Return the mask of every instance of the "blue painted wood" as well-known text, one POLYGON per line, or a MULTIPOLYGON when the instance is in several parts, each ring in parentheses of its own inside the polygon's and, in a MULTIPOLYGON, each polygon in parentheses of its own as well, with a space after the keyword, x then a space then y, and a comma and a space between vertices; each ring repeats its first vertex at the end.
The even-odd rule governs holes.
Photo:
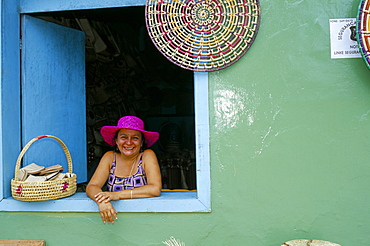
MULTIPOLYGON (((85 61, 84 56, 85 48, 84 33, 80 31, 58 25, 25 15, 23 16, 22 41, 22 143, 23 147, 28 141, 37 136, 46 134, 58 137, 66 144, 72 156, 73 164, 73 171, 77 174, 79 182, 85 182, 87 174, 86 127, 85 71, 85 61)), ((58 142, 51 138, 44 138, 31 145, 24 158, 24 165, 34 162, 40 165, 45 166, 60 164, 68 171, 65 154, 58 142)))
POLYGON ((1 59, 0 63, 1 69, 0 82, 1 86, 0 101, 0 129, 1 127, 0 136, 0 200, 4 197, 11 196, 10 189, 10 181, 14 176, 14 169, 16 157, 20 150, 20 78, 20 67, 19 36, 19 32, 14 30, 20 30, 18 9, 19 9, 18 1, 5 1, 0 5, 2 16, 6 16, 6 18, 1 18, 1 33, 2 33, 0 41, 2 49, 1 50, 1 59))
POLYGON ((79 10, 105 8, 123 7, 130 6, 144 6, 147 0, 107 0, 103 1, 99 0, 62 0, 64 1, 58 0, 50 0, 46 1, 42 0, 20 0, 20 12, 23 13, 48 12, 51 11, 79 10))
POLYGON ((211 210, 211 189, 210 166, 210 148, 209 121, 208 86, 208 73, 202 72, 194 72, 194 89, 195 121, 196 143, 196 162, 198 195, 198 199, 204 204, 204 206, 211 210))
MULTIPOLYGON (((120 200, 121 201, 113 201, 116 210, 120 212, 210 212, 209 208, 203 205, 196 197, 196 192, 163 192, 161 196, 152 198, 120 200)), ((0 204, 0 211, 29 211, 36 212, 40 211, 51 212, 97 212, 99 211, 95 202, 88 198, 85 193, 76 193, 75 195, 55 201, 26 202, 14 200, 13 198, 4 199, 0 204)))

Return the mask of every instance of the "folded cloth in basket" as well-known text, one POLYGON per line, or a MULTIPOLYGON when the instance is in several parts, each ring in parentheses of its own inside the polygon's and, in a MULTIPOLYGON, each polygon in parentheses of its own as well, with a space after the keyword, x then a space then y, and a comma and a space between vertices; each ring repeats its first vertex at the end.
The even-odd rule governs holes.
POLYGON ((46 175, 41 176, 35 175, 29 175, 25 181, 26 182, 42 182, 56 180, 61 180, 61 179, 69 177, 68 173, 61 173, 59 171, 46 175))
POLYGON ((64 170, 64 169, 61 165, 57 164, 46 168, 42 166, 40 166, 34 163, 32 163, 18 170, 18 180, 20 181, 33 182, 41 182, 55 179, 58 175, 58 174, 64 170))
POLYGON ((44 169, 45 169, 45 167, 37 165, 38 164, 32 163, 28 165, 22 168, 20 168, 28 173, 26 174, 36 174, 40 172, 44 169))
POLYGON ((30 174, 25 181, 26 182, 42 182, 46 181, 46 176, 38 176, 30 174))
POLYGON ((56 175, 56 176, 51 179, 53 180, 60 180, 65 178, 69 178, 70 177, 69 173, 58 173, 58 175, 56 175))
POLYGON ((26 180, 26 179, 28 175, 27 171, 26 171, 23 169, 19 169, 18 172, 18 181, 22 181, 26 180))
POLYGON ((47 167, 40 171, 39 175, 43 175, 56 172, 60 172, 64 170, 64 169, 61 165, 57 164, 49 167, 47 167))

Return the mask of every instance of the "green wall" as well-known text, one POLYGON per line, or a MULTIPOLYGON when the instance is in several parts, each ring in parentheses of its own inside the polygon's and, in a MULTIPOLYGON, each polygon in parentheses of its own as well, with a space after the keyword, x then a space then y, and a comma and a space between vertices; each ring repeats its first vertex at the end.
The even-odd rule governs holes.
POLYGON ((362 58, 330 60, 329 19, 356 17, 359 1, 337 0, 286 1, 261 0, 262 16, 260 30, 255 43, 242 59, 230 67, 210 74, 210 90, 212 213, 134 213, 120 214, 119 220, 114 225, 101 223, 98 213, 0 213, 0 239, 45 239, 48 245, 160 245, 172 236, 189 245, 233 245, 274 246, 293 239, 319 239, 331 241, 344 245, 367 245, 370 240, 369 186, 370 182, 370 127, 370 74, 362 58))

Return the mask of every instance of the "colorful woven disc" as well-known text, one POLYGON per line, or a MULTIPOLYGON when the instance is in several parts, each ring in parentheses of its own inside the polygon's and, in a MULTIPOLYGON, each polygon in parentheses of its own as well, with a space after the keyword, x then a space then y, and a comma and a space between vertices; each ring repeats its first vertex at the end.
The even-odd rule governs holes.
POLYGON ((362 56, 365 61, 366 65, 370 68, 370 18, 370 0, 362 0, 360 4, 357 19, 357 39, 362 56))
POLYGON ((225 1, 219 0, 147 0, 146 5, 146 21, 147 29, 151 39, 159 51, 169 60, 182 68, 194 71, 205 72, 218 70, 226 67, 234 63, 242 57, 250 47, 256 37, 258 30, 260 18, 260 6, 258 0, 229 0, 225 1))

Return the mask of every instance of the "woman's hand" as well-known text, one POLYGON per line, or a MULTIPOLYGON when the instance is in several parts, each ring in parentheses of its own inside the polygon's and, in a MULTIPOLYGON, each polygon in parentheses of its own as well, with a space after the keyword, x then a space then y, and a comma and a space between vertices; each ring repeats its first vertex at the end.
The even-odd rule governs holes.
POLYGON ((117 193, 113 192, 100 192, 95 195, 95 201, 98 203, 105 203, 109 202, 113 200, 119 200, 120 198, 117 193))
POLYGON ((100 213, 102 220, 105 224, 107 222, 109 223, 113 223, 118 219, 117 214, 118 214, 113 206, 110 202, 106 202, 104 203, 98 203, 98 208, 99 206, 100 213))

